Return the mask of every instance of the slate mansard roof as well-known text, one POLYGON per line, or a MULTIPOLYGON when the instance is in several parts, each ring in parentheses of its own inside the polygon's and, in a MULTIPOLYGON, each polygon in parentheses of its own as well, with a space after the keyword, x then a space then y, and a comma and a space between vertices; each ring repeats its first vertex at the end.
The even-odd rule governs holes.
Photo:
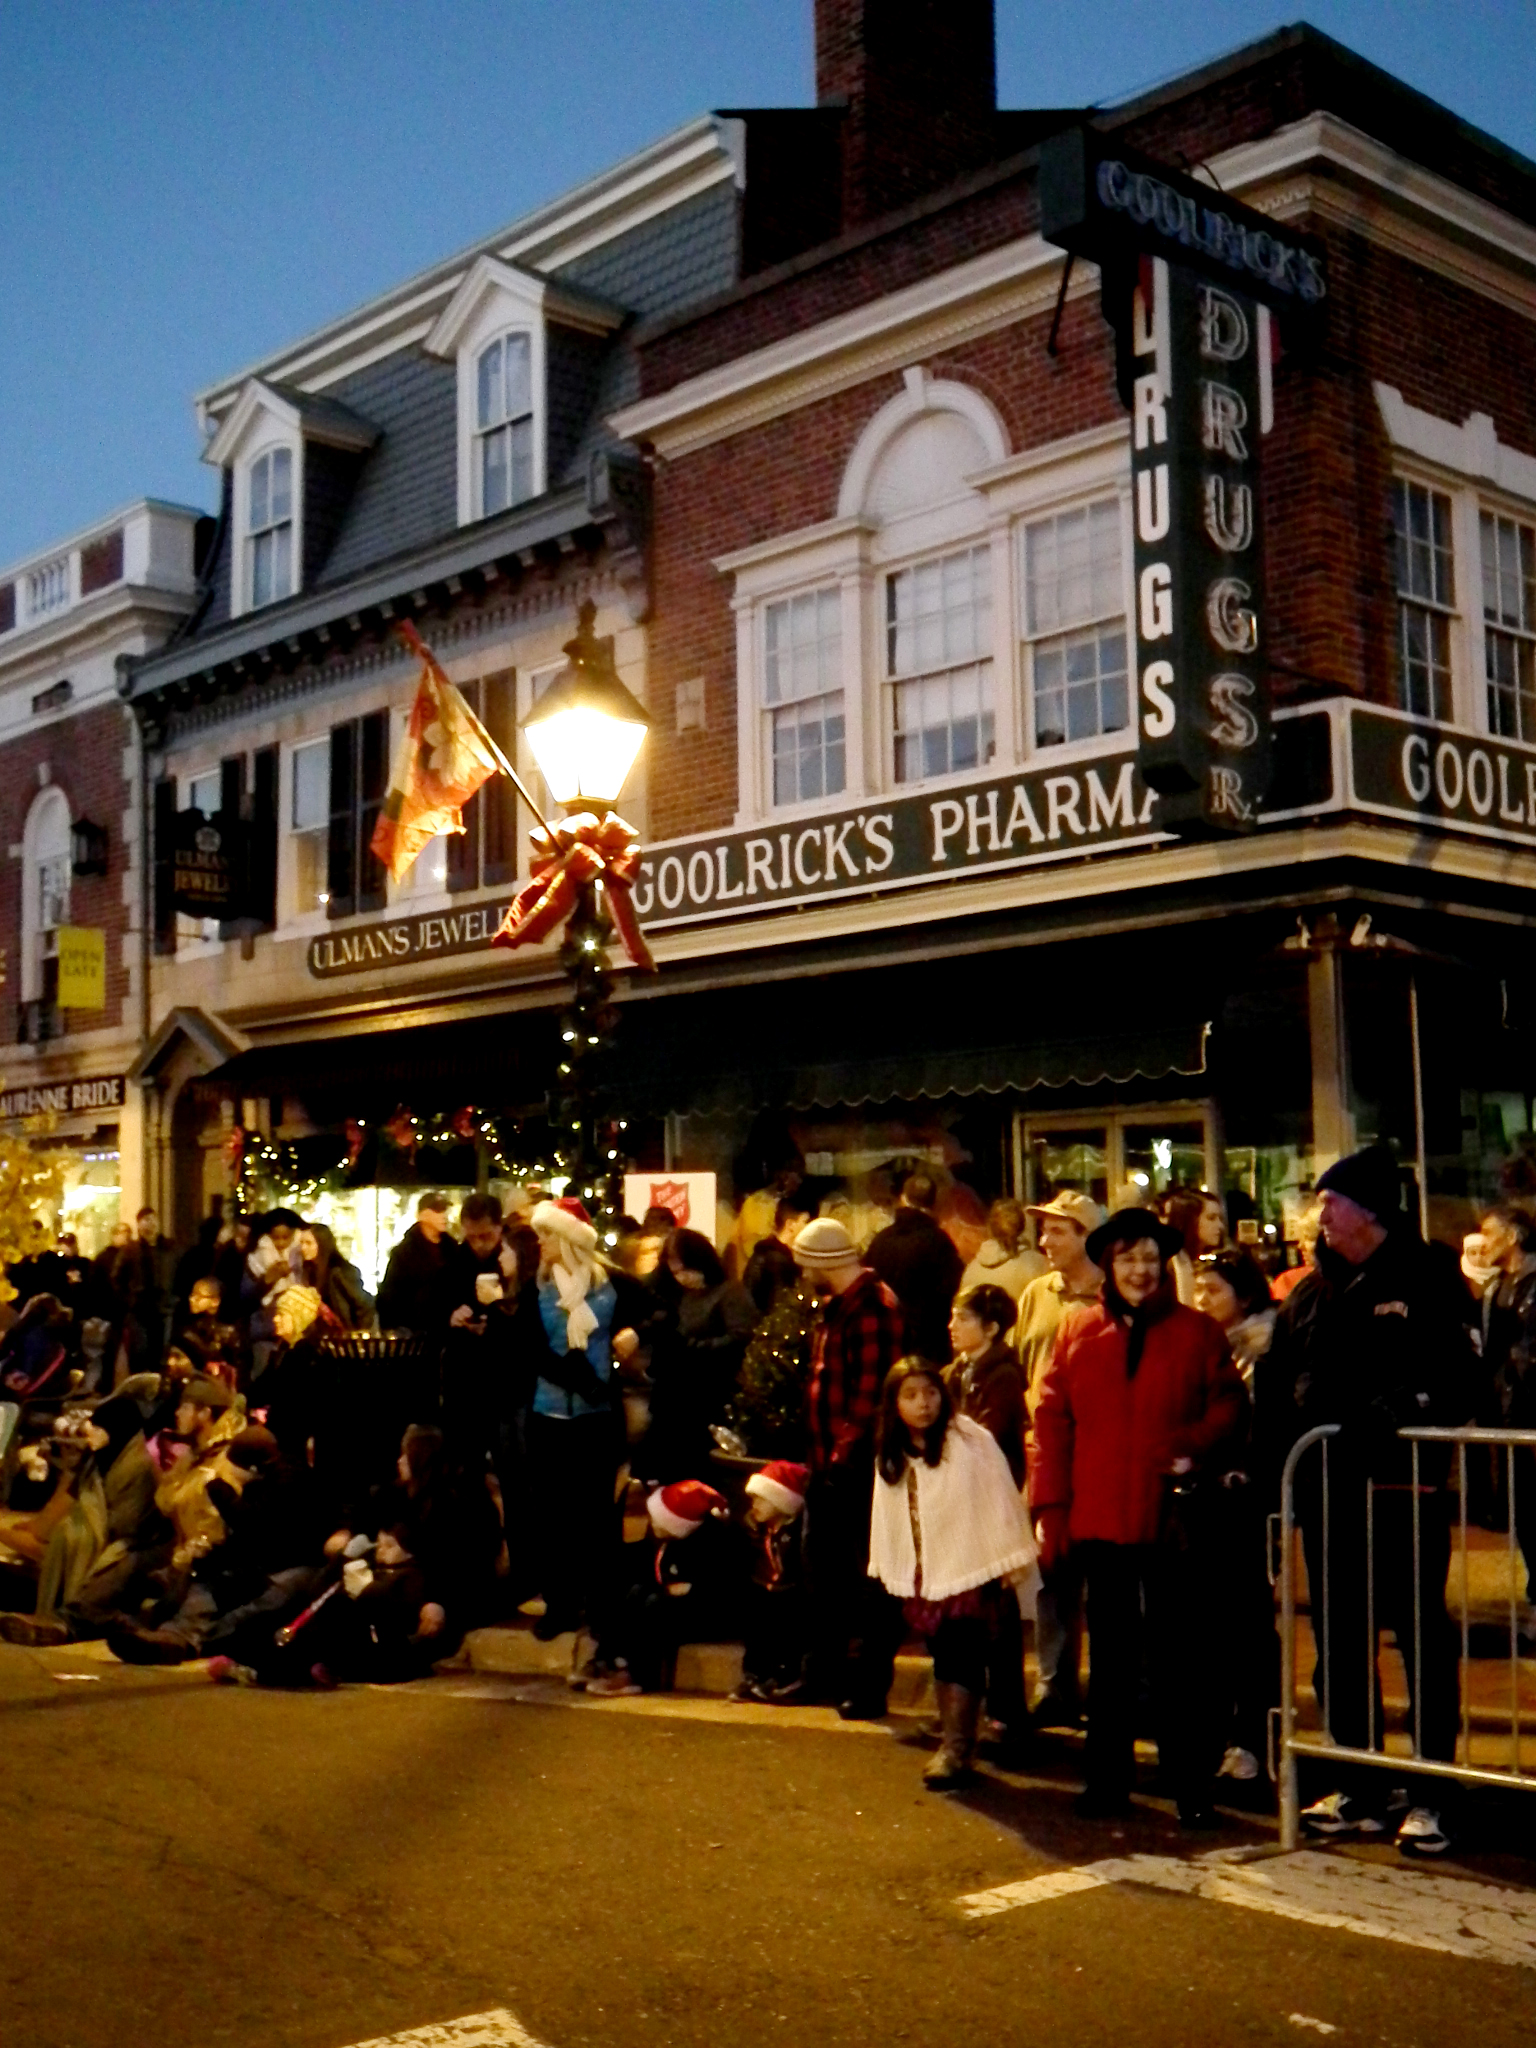
MULTIPOLYGON (((680 197, 633 208, 640 218, 589 234, 576 252, 543 267, 519 253, 528 237, 516 227, 356 314, 358 368, 346 368, 346 322, 255 367, 199 402, 206 424, 215 428, 254 379, 297 414, 306 441, 302 587, 292 598, 233 619, 230 611, 236 545, 228 469, 217 536, 203 569, 204 597, 183 630, 162 654, 139 666, 127 690, 134 698, 285 639, 396 588, 415 588, 417 568, 445 578, 477 560, 551 544, 554 535, 583 528, 596 545, 606 514, 633 512, 632 503, 617 506, 601 457, 619 452, 606 417, 638 395, 638 374, 628 336, 636 325, 728 291, 738 275, 737 185, 720 123, 695 123, 680 139, 709 130, 715 159, 680 197), (424 333, 478 254, 495 254, 561 289, 568 300, 603 309, 610 332, 595 333, 552 314, 546 324, 547 489, 540 498, 467 526, 459 523, 457 365, 426 352, 424 333), (307 348, 323 342, 331 357, 318 390, 292 373, 307 348), (369 346, 380 305, 396 324, 417 313, 396 348, 369 346), (419 284, 401 316, 392 309, 419 284)), ((542 229, 553 208, 531 219, 542 229)))

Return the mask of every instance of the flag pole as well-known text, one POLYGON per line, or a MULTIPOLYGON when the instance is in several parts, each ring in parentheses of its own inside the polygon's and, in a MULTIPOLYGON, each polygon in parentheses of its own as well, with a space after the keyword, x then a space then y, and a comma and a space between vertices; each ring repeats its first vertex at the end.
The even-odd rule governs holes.
POLYGON ((508 777, 543 829, 548 833, 551 829, 526 786, 497 743, 481 723, 485 741, 503 773, 508 777))
MULTIPOLYGON (((478 716, 470 712, 499 768, 511 781, 515 789, 546 833, 552 830, 528 789, 507 757, 478 716)), ((394 634, 408 650, 428 663, 437 672, 448 687, 456 689, 413 623, 407 620, 394 620, 393 627, 394 634)))

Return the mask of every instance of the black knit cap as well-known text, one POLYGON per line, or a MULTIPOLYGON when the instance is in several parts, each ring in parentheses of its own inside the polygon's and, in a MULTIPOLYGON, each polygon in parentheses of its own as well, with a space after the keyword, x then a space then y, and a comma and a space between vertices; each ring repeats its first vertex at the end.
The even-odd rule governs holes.
POLYGON ((1401 1177, 1396 1158, 1388 1146, 1378 1143, 1340 1159, 1317 1179, 1317 1193, 1334 1192, 1348 1199, 1380 1221, 1389 1222, 1399 1216, 1401 1203, 1401 1177))
POLYGON ((1149 1209, 1127 1208, 1117 1211, 1087 1237, 1085 1248, 1088 1259, 1102 1270, 1105 1266, 1105 1253, 1113 1248, 1151 1239, 1157 1244, 1161 1258, 1165 1263, 1184 1247, 1183 1234, 1175 1227, 1162 1221, 1149 1209))

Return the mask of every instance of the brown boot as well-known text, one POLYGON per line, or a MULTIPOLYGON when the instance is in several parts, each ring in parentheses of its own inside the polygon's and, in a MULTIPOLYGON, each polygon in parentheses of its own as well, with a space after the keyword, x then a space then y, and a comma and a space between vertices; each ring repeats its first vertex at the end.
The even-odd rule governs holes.
POLYGON ((924 1782, 927 1789, 938 1791, 959 1790, 973 1782, 972 1760, 975 1750, 981 1703, 980 1696, 952 1683, 940 1683, 935 1688, 943 1734, 942 1746, 925 1770, 924 1782))

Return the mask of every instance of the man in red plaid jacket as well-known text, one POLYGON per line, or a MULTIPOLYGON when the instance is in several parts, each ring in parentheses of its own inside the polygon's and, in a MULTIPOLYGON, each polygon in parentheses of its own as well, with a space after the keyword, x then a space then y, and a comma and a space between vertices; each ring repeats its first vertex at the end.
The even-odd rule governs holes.
POLYGON ((863 1263, 847 1231, 833 1219, 819 1217, 800 1230, 792 1249, 797 1263, 824 1303, 814 1337, 808 1395, 812 1475, 805 1513, 810 1651, 806 1682, 808 1696, 835 1702, 844 1718, 879 1718, 884 1713, 901 1632, 901 1608, 867 1572, 874 1471, 874 1434, 885 1376, 909 1348, 904 1314, 896 1297, 863 1263))

